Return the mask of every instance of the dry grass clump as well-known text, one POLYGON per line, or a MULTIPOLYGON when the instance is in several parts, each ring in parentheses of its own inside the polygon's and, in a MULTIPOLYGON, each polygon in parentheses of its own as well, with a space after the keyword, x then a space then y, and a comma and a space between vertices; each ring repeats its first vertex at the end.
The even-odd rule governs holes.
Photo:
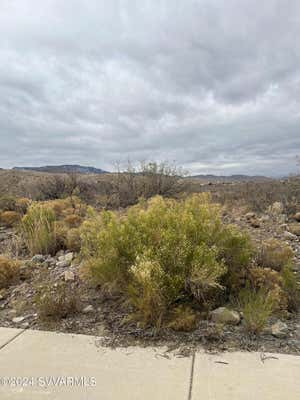
POLYGON ((0 196, 0 211, 4 212, 5 211, 13 211, 17 212, 21 214, 25 214, 30 204, 30 200, 28 198, 20 197, 15 197, 10 195, 0 196))
POLYGON ((5 211, 16 211, 16 198, 13 196, 9 195, 5 195, 0 197, 0 211, 4 212, 5 211))
POLYGON ((64 318, 75 313, 79 311, 79 304, 78 295, 75 290, 64 282, 58 284, 50 286, 49 283, 45 284, 43 287, 39 288, 38 293, 36 297, 36 301, 37 309, 39 317, 43 320, 56 320, 64 318))
POLYGON ((257 290, 253 290, 255 289, 248 287, 240 291, 239 297, 240 307, 243 314, 244 322, 246 330, 251 333, 256 334, 261 334, 274 310, 274 300, 271 293, 267 290, 262 288, 257 290))
POLYGON ((275 270, 280 271, 288 264, 292 261, 293 256, 293 252, 290 246, 276 239, 270 239, 265 241, 262 245, 260 252, 258 254, 257 263, 261 266, 267 268, 271 268, 275 270))
POLYGON ((110 212, 103 212, 100 217, 94 214, 82 226, 82 254, 85 258, 87 267, 94 281, 100 285, 114 285, 127 296, 141 322, 145 325, 160 326, 167 317, 168 311, 181 302, 195 302, 198 308, 209 308, 214 306, 217 298, 223 293, 231 290, 231 282, 238 269, 246 269, 250 263, 252 254, 249 238, 232 227, 222 224, 219 207, 211 203, 208 195, 195 195, 179 201, 157 197, 129 209, 127 215, 120 215, 110 212))
POLYGON ((31 200, 27 198, 21 197, 23 198, 17 198, 16 200, 15 207, 16 211, 23 215, 26 214, 27 211, 31 203, 31 200))
POLYGON ((86 213, 86 205, 76 198, 69 198, 51 201, 35 203, 28 209, 27 214, 23 217, 21 227, 21 232, 30 254, 52 254, 61 249, 69 249, 73 251, 80 249, 80 234, 74 229, 78 229, 81 224, 86 213))
POLYGON ((42 203, 47 207, 50 208, 54 211, 57 219, 62 219, 67 217, 77 215, 75 216, 84 217, 87 210, 86 204, 81 201, 78 197, 74 196, 61 199, 50 200, 42 203))
POLYGON ((56 220, 54 212, 50 209, 40 204, 34 203, 29 209, 26 215, 23 217, 21 225, 21 232, 25 243, 31 255, 38 254, 52 254, 56 251, 57 245, 55 223, 56 220))
POLYGON ((75 252, 79 252, 81 248, 81 234, 80 229, 76 228, 73 228, 68 230, 66 238, 66 246, 68 250, 75 252))
POLYGON ((18 261, 10 259, 6 257, 2 256, 0 256, 0 289, 6 288, 10 286, 12 284, 18 281, 19 277, 20 269, 20 264, 18 261))
POLYGON ((176 331, 183 331, 187 332, 192 331, 196 328, 198 320, 196 312, 190 307, 188 306, 181 305, 177 307, 176 307, 173 312, 171 317, 171 321, 168 325, 168 327, 176 331))
POLYGON ((0 214, 0 223, 7 227, 12 227, 18 225, 21 219, 21 215, 18 212, 14 211, 5 211, 0 214))
POLYGON ((278 311, 282 310, 283 311, 287 309, 287 296, 282 276, 280 272, 267 268, 253 267, 249 272, 249 282, 254 290, 267 290, 268 294, 273 301, 273 309, 278 311))
POLYGON ((72 215, 67 215, 64 220, 64 223, 70 228, 76 228, 80 226, 83 221, 82 217, 76 214, 70 214, 72 215))
POLYGON ((264 328, 269 318, 273 313, 281 315, 284 315, 288 312, 296 311, 300 305, 300 284, 295 273, 293 272, 291 264, 286 264, 280 272, 267 268, 255 267, 250 269, 246 288, 241 290, 239 296, 239 303, 244 316, 245 326, 248 331, 252 333, 259 334, 264 328))

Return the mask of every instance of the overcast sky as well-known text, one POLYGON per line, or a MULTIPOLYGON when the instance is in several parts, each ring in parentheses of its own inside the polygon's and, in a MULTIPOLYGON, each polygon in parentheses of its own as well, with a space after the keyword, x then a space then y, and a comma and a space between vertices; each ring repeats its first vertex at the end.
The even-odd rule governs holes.
POLYGON ((0 167, 77 163, 112 170, 116 161, 135 160, 174 160, 192 173, 209 173, 226 174, 237 173, 279 175, 296 171, 296 156, 300 151, 300 0, 290 0, 148 0, 0 0, 0 167))

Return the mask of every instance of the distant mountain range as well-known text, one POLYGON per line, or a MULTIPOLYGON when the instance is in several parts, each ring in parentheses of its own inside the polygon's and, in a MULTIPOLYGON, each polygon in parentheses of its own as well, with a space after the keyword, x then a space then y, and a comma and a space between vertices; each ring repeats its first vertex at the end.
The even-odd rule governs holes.
POLYGON ((50 165, 52 166, 30 167, 14 167, 13 170, 34 171, 38 172, 57 173, 70 173, 91 174, 101 174, 108 173, 108 171, 93 167, 89 167, 78 165, 50 165))
POLYGON ((231 182, 235 181, 235 182, 256 181, 262 181, 272 179, 267 177, 258 175, 252 176, 248 175, 236 174, 237 175, 223 176, 213 175, 207 174, 209 175, 198 175, 190 176, 190 178, 192 178, 201 179, 205 181, 216 182, 231 182))
MULTIPOLYGON (((101 174, 110 173, 109 171, 101 170, 103 169, 93 167, 77 165, 47 165, 49 166, 31 167, 15 167, 11 169, 15 170, 32 171, 38 172, 55 173, 68 173, 91 174, 101 174)), ((188 176, 187 178, 197 179, 201 180, 205 182, 210 182, 214 183, 219 182, 234 182, 257 181, 261 181, 271 179, 264 176, 254 176, 238 174, 234 175, 226 176, 221 176, 209 174, 202 174, 198 175, 188 176)))

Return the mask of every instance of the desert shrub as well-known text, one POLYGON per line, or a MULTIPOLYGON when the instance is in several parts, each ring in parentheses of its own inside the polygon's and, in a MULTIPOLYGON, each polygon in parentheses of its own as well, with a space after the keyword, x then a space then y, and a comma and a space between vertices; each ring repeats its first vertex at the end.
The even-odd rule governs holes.
POLYGON ((221 251, 221 255, 226 264, 230 266, 227 271, 227 273, 224 278, 224 285, 231 294, 238 292, 240 288, 244 286, 247 279, 248 271, 248 267, 254 254, 254 248, 248 235, 238 231, 237 227, 231 226, 227 228, 228 235, 227 233, 222 240, 221 251))
POLYGON ((27 211, 29 207, 31 202, 30 199, 21 197, 23 198, 18 198, 16 199, 15 208, 19 213, 23 215, 26 214, 27 211))
POLYGON ((66 317, 75 313, 79 311, 79 306, 78 295, 75 290, 64 282, 58 284, 50 286, 48 283, 38 289, 36 297, 36 303, 38 314, 41 319, 48 319, 57 320, 66 317))
POLYGON ((285 292, 287 299, 287 307, 289 311, 295 311, 299 309, 300 303, 300 283, 298 279, 297 280, 297 276, 293 271, 291 265, 292 264, 287 264, 283 269, 281 273, 282 281, 282 286, 285 292))
POLYGON ((58 199, 67 197, 70 194, 67 176, 58 174, 53 174, 46 179, 42 179, 35 183, 35 191, 37 192, 36 197, 37 200, 42 201, 58 199))
POLYGON ((128 292, 132 303, 136 310, 135 317, 145 325, 149 324, 157 327, 155 328, 160 328, 164 316, 167 310, 168 305, 168 300, 165 295, 165 289, 162 283, 163 276, 163 272, 159 264, 148 260, 138 260, 136 265, 132 266, 131 270, 133 277, 133 282, 129 285, 128 292))
POLYGON ((16 198, 12 196, 9 195, 5 195, 0 197, 0 211, 16 211, 16 198))
POLYGON ((193 260, 191 264, 190 275, 187 281, 192 295, 197 300, 208 306, 213 304, 213 294, 216 290, 223 288, 219 278, 223 276, 227 271, 224 263, 219 257, 219 251, 216 246, 210 248, 207 244, 204 243, 195 249, 193 260))
POLYGON ((86 266, 95 282, 100 285, 110 284, 117 285, 121 291, 127 294, 141 320, 146 324, 159 326, 164 318, 167 310, 174 304, 187 299, 196 301, 200 307, 209 307, 223 288, 223 284, 230 275, 230 260, 243 260, 240 265, 241 269, 245 268, 250 258, 248 239, 235 229, 222 224, 219 207, 211 203, 208 195, 194 196, 178 201, 156 196, 147 202, 143 201, 128 210, 126 215, 103 211, 100 217, 92 213, 82 227, 82 255, 86 260, 86 266), (228 245, 228 239, 235 243, 235 236, 244 244, 247 256, 243 255, 242 245, 237 249, 238 255, 235 259, 233 247, 228 245))
POLYGON ((284 283, 281 274, 278 272, 269 268, 263 268, 255 267, 250 269, 248 278, 252 288, 256 290, 265 290, 273 301, 273 310, 281 310, 283 311, 287 309, 287 295, 284 287, 284 283))
POLYGON ((79 252, 81 248, 81 234, 79 229, 77 228, 73 228, 68 230, 66 240, 66 248, 71 251, 75 252, 79 252))
POLYGON ((184 331, 188 332, 193 330, 196 328, 197 322, 197 315, 193 309, 191 307, 183 305, 179 305, 179 306, 175 308, 171 314, 171 320, 168 324, 168 327, 176 331, 184 331))
POLYGON ((105 188, 106 193, 103 193, 104 197, 101 199, 108 207, 112 208, 125 207, 136 204, 140 198, 148 199, 156 195, 175 197, 184 190, 185 185, 185 181, 182 179, 183 171, 175 166, 171 165, 166 162, 156 163, 158 162, 142 162, 139 166, 134 167, 129 163, 127 167, 122 172, 119 167, 117 173, 111 175, 110 185, 105 188))
POLYGON ((70 207, 70 203, 68 199, 54 199, 56 200, 51 200, 43 203, 46 207, 53 210, 57 219, 60 218, 64 217, 64 211, 68 208, 70 207))
POLYGON ((6 288, 18 280, 19 277, 20 265, 18 261, 12 260, 3 256, 0 256, 0 289, 6 288))
POLYGON ((298 210, 300 199, 300 177, 292 177, 292 178, 281 180, 270 179, 268 180, 248 182, 242 182, 233 185, 229 184, 199 185, 198 180, 193 179, 188 190, 196 192, 203 191, 209 191, 213 193, 213 198, 217 201, 230 207, 235 207, 239 205, 243 205, 256 212, 264 212, 275 202, 280 202, 283 206, 283 214, 292 215, 298 210))
POLYGON ((26 245, 31 255, 38 254, 50 254, 56 251, 56 241, 55 216, 54 211, 40 204, 33 204, 29 209, 26 215, 23 217, 21 225, 21 232, 24 239, 26 245))
POLYGON ((54 212, 56 216, 57 219, 60 219, 70 217, 75 215, 77 219, 77 217, 84 217, 86 213, 86 206, 78 197, 74 196, 70 197, 69 197, 62 199, 51 200, 43 203, 46 207, 51 208, 54 212))
POLYGON ((76 214, 72 214, 65 217, 64 221, 66 225, 70 228, 74 228, 79 227, 82 222, 82 218, 80 216, 76 214))
POLYGON ((16 225, 20 222, 21 218, 21 216, 18 212, 14 211, 5 211, 0 214, 0 223, 8 227, 11 227, 16 225))
POLYGON ((276 239, 269 239, 264 242, 258 254, 257 261, 260 266, 267 268, 271 268, 278 271, 282 270, 284 266, 291 262, 293 255, 293 251, 290 246, 276 239))
POLYGON ((54 225, 55 237, 55 251, 57 251, 61 249, 66 249, 67 247, 67 240, 68 228, 64 223, 63 221, 55 221, 54 225))
POLYGON ((268 320, 272 314, 274 308, 274 304, 272 295, 268 291, 263 288, 256 290, 249 286, 240 292, 239 299, 241 310, 243 314, 245 328, 248 332, 252 333, 257 334, 261 333, 265 327, 268 320))

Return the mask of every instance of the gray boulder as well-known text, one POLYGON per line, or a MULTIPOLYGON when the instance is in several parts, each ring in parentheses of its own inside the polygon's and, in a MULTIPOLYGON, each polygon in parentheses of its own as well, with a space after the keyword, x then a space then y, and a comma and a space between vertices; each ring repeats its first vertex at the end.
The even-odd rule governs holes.
POLYGON ((239 313, 233 310, 229 310, 228 308, 224 307, 220 307, 211 312, 211 317, 212 321, 216 323, 227 324, 231 324, 235 325, 239 324, 241 318, 240 317, 239 313))

